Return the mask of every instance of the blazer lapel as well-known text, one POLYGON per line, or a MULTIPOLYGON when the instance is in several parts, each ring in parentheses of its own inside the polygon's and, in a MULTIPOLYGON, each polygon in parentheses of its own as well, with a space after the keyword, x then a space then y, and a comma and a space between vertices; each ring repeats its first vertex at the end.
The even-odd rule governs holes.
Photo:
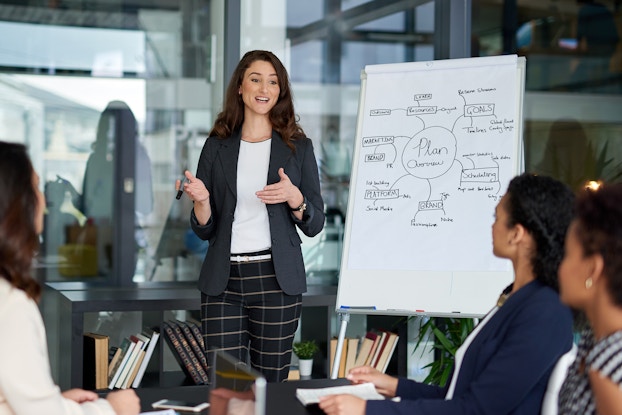
POLYGON ((237 167, 239 155, 240 141, 240 130, 238 130, 230 137, 223 140, 220 147, 218 159, 222 169, 228 186, 234 196, 237 196, 237 167))
POLYGON ((273 130, 272 136, 270 160, 269 165, 267 181, 267 184, 277 183, 280 179, 278 174, 278 170, 280 167, 284 167, 287 161, 292 155, 291 149, 285 144, 280 134, 273 130))
POLYGON ((538 290, 542 285, 539 281, 535 280, 524 286, 515 293, 508 297, 504 304, 497 310, 495 314, 482 330, 473 342, 472 345, 483 340, 488 338, 488 336, 482 334, 488 332, 496 332, 499 328, 500 325, 504 324, 508 316, 516 312, 532 294, 538 290))

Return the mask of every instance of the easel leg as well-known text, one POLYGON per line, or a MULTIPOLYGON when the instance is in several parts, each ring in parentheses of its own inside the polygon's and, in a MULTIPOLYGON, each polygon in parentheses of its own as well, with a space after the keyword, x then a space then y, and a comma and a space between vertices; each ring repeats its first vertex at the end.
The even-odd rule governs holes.
POLYGON ((331 379, 337 379, 339 370, 339 362, 341 361, 341 357, 345 336, 347 325, 350 319, 350 314, 346 312, 347 313, 340 313, 341 323, 336 350, 335 352, 335 356, 331 370, 331 379))

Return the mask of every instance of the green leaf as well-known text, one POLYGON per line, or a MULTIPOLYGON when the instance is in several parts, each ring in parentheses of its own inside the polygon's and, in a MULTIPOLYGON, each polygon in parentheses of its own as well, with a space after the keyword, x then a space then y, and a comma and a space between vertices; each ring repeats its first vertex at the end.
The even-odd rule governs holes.
POLYGON ((468 335, 474 328, 474 319, 466 318, 431 318, 419 327, 419 337, 415 347, 415 352, 420 346, 424 338, 429 334, 435 343, 432 346, 434 352, 435 360, 422 368, 430 370, 423 382, 426 383, 444 386, 449 378, 454 364, 455 356, 456 351, 462 344, 468 335))

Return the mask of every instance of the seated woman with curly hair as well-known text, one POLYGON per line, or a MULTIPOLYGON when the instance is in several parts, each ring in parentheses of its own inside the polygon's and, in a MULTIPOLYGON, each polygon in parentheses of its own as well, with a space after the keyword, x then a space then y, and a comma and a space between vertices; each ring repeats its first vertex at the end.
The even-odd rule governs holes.
POLYGON ((583 330, 576 359, 569 369, 568 374, 559 395, 559 415, 622 414, 622 183, 603 186, 596 191, 588 190, 577 199, 576 215, 567 234, 565 256, 559 270, 561 300, 587 317, 588 324, 583 330))

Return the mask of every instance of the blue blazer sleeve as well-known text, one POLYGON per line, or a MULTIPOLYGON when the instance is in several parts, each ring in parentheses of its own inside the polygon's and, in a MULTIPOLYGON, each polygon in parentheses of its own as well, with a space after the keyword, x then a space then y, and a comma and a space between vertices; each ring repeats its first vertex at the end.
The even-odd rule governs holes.
POLYGON ((558 293, 533 281, 530 287, 526 286, 510 297, 478 334, 466 352, 457 381, 453 399, 444 400, 444 389, 421 385, 409 380, 400 381, 398 388, 402 402, 378 401, 367 401, 367 414, 389 415, 396 414, 538 414, 551 371, 560 356, 570 349, 572 342, 572 318, 569 310, 559 302, 558 293), (522 295, 518 295, 524 288, 528 288, 522 295))

